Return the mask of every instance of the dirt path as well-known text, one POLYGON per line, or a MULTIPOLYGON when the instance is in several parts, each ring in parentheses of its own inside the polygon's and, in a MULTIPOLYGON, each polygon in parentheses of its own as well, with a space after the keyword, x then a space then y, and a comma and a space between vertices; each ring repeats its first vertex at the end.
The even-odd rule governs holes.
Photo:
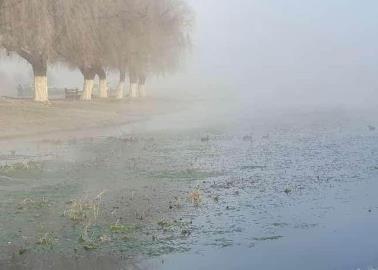
POLYGON ((90 136, 98 130, 111 127, 122 126, 133 122, 147 120, 151 115, 163 114, 178 110, 180 106, 176 101, 156 99, 132 100, 125 99, 121 101, 111 100, 97 100, 90 102, 72 102, 61 100, 53 101, 49 104, 41 104, 26 100, 18 100, 1 98, 0 101, 0 142, 8 142, 12 140, 17 140, 21 138, 30 138, 37 137, 39 140, 41 137, 54 138, 65 136, 69 138, 78 134, 86 134, 90 136))

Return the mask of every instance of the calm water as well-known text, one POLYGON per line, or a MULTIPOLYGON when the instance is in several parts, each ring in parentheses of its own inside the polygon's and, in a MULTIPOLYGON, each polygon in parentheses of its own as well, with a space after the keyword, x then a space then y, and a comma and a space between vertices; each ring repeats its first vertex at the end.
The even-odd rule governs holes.
POLYGON ((378 131, 369 130, 368 125, 378 124, 373 113, 335 109, 283 111, 269 114, 254 110, 210 110, 206 103, 197 102, 194 108, 174 114, 160 115, 143 122, 107 130, 96 136, 81 136, 75 139, 37 138, 32 141, 8 143, 1 150, 2 164, 33 160, 43 165, 41 171, 23 174, 4 175, 0 177, 0 232, 1 266, 5 269, 125 269, 213 269, 371 269, 378 266, 378 195, 378 131), (74 224, 63 214, 72 200, 93 198, 104 190, 100 217, 88 227, 96 246, 93 250, 85 250, 79 240, 83 224, 74 224), (131 224, 138 229, 123 234, 111 232, 112 224, 131 224), (35 244, 46 232, 54 236, 53 243, 47 247, 35 244), (199 195, 199 201, 195 203, 190 199, 194 192, 199 195), (109 241, 99 242, 105 235, 109 241))

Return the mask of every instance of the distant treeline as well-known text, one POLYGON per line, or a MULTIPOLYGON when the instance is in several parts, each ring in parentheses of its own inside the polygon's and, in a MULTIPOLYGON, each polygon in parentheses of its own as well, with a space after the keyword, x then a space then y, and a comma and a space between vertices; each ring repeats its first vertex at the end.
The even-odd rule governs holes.
POLYGON ((100 97, 105 99, 109 95, 107 87, 107 70, 120 72, 120 79, 116 97, 121 99, 124 95, 125 83, 128 74, 130 82, 130 97, 145 96, 144 87, 147 75, 172 71, 177 67, 181 54, 190 44, 190 32, 192 21, 192 12, 183 0, 0 0, 0 45, 9 54, 17 54, 31 64, 34 74, 34 101, 48 101, 47 67, 59 63, 63 63, 71 68, 78 68, 84 76, 84 83, 81 100, 91 100, 95 76, 99 78, 100 97))

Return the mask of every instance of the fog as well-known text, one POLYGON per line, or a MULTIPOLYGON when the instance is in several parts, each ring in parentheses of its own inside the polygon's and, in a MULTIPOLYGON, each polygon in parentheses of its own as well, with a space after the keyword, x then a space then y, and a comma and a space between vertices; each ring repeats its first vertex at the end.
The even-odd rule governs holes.
POLYGON ((0 34, 2 47, 22 55, 0 55, 0 269, 36 270, 145 269, 167 270, 220 269, 310 270, 329 269, 378 269, 378 242, 373 236, 378 234, 378 107, 378 39, 377 0, 110 0, 23 0, 13 5, 13 0, 0 0, 0 34), (190 32, 186 30, 192 14, 181 1, 187 1, 193 10, 194 21, 190 32), (85 89, 62 92, 63 88, 85 89), (181 38, 188 33, 192 41, 181 38))
MULTIPOLYGON (((149 81, 150 96, 159 96, 176 95, 198 98, 212 98, 233 97, 261 106, 300 104, 365 105, 377 100, 378 40, 378 23, 376 19, 377 2, 372 0, 361 2, 346 0, 321 1, 311 0, 304 1, 298 0, 279 1, 267 0, 201 0, 189 0, 196 17, 192 49, 176 74, 167 74, 149 81)), ((0 68, 5 86, 2 90, 2 94, 11 94, 9 85, 17 85, 18 81, 31 82, 31 68, 23 60, 3 57, 0 68)), ((69 87, 82 87, 82 76, 79 72, 66 69, 63 65, 49 69, 49 78, 52 86, 69 87)))

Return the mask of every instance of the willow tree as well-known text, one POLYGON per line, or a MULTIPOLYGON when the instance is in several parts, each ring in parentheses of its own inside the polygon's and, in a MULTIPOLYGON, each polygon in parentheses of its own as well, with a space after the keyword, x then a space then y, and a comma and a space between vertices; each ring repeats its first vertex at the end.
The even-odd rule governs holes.
POLYGON ((145 84, 148 74, 152 73, 157 74, 175 70, 177 67, 181 56, 190 43, 189 37, 193 18, 191 10, 184 1, 178 0, 143 0, 139 5, 139 11, 134 13, 138 15, 137 16, 132 27, 131 46, 129 66, 129 72, 131 84, 130 89, 130 96, 135 97, 143 97, 146 95, 145 84))
POLYGON ((121 100, 124 96, 126 81, 126 72, 127 72, 130 59, 130 50, 133 40, 132 35, 132 31, 136 15, 138 11, 137 6, 139 0, 113 0, 112 6, 108 9, 113 15, 111 18, 111 36, 113 37, 112 42, 112 49, 108 51, 109 62, 108 63, 111 68, 119 72, 119 82, 117 87, 116 98, 121 100))
POLYGON ((179 67, 181 58, 191 45, 190 36, 192 28, 193 18, 192 12, 186 2, 181 0, 162 0, 154 2, 153 16, 153 21, 151 28, 151 38, 152 42, 149 49, 149 69, 152 73, 163 74, 175 71, 179 67))
MULTIPOLYGON (((115 43, 118 38, 116 30, 119 26, 121 20, 119 10, 120 7, 115 0, 92 0, 93 16, 90 23, 95 27, 96 51, 97 49, 96 58, 94 64, 96 73, 99 78, 99 98, 108 98, 107 74, 106 69, 111 66, 111 61, 112 53, 115 49, 115 43)), ((127 0, 123 0, 122 2, 127 2, 127 0)))
POLYGON ((113 68, 119 70, 120 78, 116 96, 118 99, 123 98, 124 94, 126 76, 126 72, 128 72, 130 80, 130 92, 129 96, 136 97, 138 88, 137 79, 137 73, 135 69, 135 63, 137 63, 136 57, 137 51, 143 44, 140 39, 141 25, 143 24, 143 20, 147 15, 145 11, 148 7, 148 0, 113 0, 112 10, 114 17, 111 26, 113 30, 111 34, 114 38, 112 43, 113 47, 112 53, 110 57, 111 61, 109 64, 113 68))
POLYGON ((58 2, 59 12, 55 18, 57 26, 58 24, 60 29, 56 29, 60 36, 55 41, 54 47, 57 53, 58 59, 72 68, 78 68, 81 72, 84 78, 83 91, 81 98, 83 100, 91 100, 94 81, 96 74, 94 70, 93 61, 95 52, 92 40, 94 35, 93 33, 94 29, 86 21, 90 19, 87 18, 91 8, 90 0, 77 1, 73 0, 59 0, 58 2))
POLYGON ((55 15, 55 1, 47 0, 30 0, 24 1, 2 0, 0 10, 0 24, 1 46, 11 53, 15 53, 26 60, 32 67, 34 75, 34 101, 44 102, 48 101, 47 65, 54 52, 53 48, 54 32, 54 27, 53 18, 55 15))
POLYGON ((91 100, 95 76, 97 75, 99 79, 99 95, 102 99, 108 97, 108 93, 106 71, 109 67, 113 67, 111 60, 116 47, 115 44, 119 38, 116 32, 119 27, 121 14, 116 1, 127 2, 132 0, 56 0, 59 2, 58 15, 56 19, 60 29, 55 47, 60 59, 73 68, 79 68, 84 77, 83 93, 81 97, 82 100, 91 100))

